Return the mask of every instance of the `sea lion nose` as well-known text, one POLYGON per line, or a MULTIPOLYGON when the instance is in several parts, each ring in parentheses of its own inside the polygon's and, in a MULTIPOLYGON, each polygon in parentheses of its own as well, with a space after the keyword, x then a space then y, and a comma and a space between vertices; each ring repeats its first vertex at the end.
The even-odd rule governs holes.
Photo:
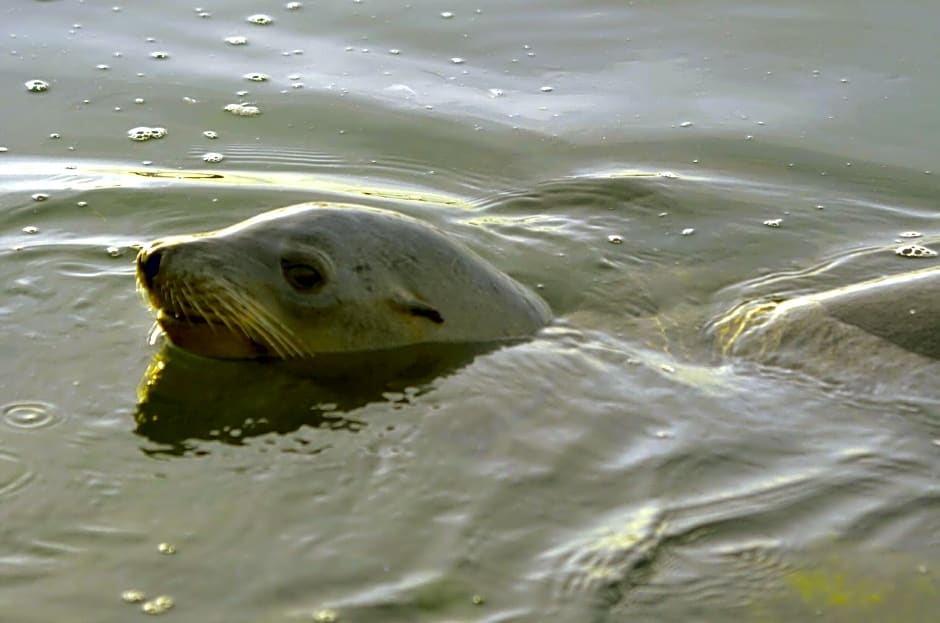
POLYGON ((139 253, 137 258, 138 270, 147 288, 151 288, 154 279, 159 271, 163 251, 159 248, 152 248, 149 250, 143 250, 139 253))

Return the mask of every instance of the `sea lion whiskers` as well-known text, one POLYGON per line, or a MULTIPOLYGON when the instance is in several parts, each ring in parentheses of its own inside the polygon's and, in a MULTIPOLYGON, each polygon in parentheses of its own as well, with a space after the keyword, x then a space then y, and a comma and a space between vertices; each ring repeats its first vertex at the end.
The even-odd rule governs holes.
POLYGON ((203 311, 196 302, 198 295, 190 283, 184 282, 162 287, 159 292, 164 304, 158 306, 164 313, 168 313, 177 320, 193 325, 193 315, 199 318, 209 325, 213 322, 203 311))
POLYGON ((259 342, 279 357, 286 358, 290 353, 290 349, 284 337, 270 327, 268 322, 258 316, 256 311, 231 283, 226 280, 221 280, 206 288, 190 282, 180 284, 166 293, 172 301, 171 305, 184 321, 193 324, 189 312, 194 312, 210 331, 217 332, 219 327, 224 326, 231 334, 241 335, 254 342, 259 342))
POLYGON ((211 330, 220 324, 225 326, 228 331, 234 334, 242 335, 255 343, 260 338, 268 346, 279 352, 267 333, 251 322, 251 315, 245 313, 244 305, 240 304, 232 298, 238 291, 233 289, 227 281, 223 281, 213 284, 214 288, 200 293, 212 316, 206 315, 196 301, 197 293, 190 289, 190 293, 194 298, 193 302, 201 316, 205 318, 211 330))
POLYGON ((267 347, 273 350, 279 357, 283 357, 278 339, 267 330, 263 325, 258 323, 251 312, 237 294, 236 290, 226 287, 222 293, 212 292, 212 299, 215 307, 219 309, 224 323, 231 331, 241 334, 256 342, 261 341, 267 347))
MULTIPOLYGON (((222 313, 217 315, 234 323, 238 331, 251 339, 259 338, 281 358, 299 357, 304 355, 303 351, 294 345, 297 341, 295 334, 259 303, 247 296, 224 279, 217 284, 218 289, 212 293, 212 298, 221 309, 222 313)), ((226 321, 230 329, 234 330, 226 321)))
MULTIPOLYGON (((263 331, 252 329, 254 328, 250 323, 246 324, 243 320, 244 316, 241 309, 228 298, 220 295, 216 292, 207 293, 207 300, 211 305, 214 312, 229 331, 235 334, 241 334, 253 341, 260 337, 267 343, 271 342, 263 331)), ((276 347, 273 347, 277 353, 276 347)))
POLYGON ((199 303, 199 298, 190 283, 184 283, 182 288, 185 300, 191 307, 195 309, 197 315, 203 320, 214 330, 214 328, 217 323, 213 321, 218 317, 215 313, 211 316, 205 312, 199 303))
POLYGON ((299 347, 302 341, 298 339, 295 332, 257 301, 250 298, 240 292, 235 292, 244 308, 250 311, 249 318, 254 320, 258 329, 264 332, 267 339, 278 355, 282 358, 312 356, 314 354, 299 347))
MULTIPOLYGON (((193 311, 192 299, 195 293, 191 289, 190 284, 184 283, 179 286, 169 288, 167 293, 170 304, 170 308, 173 314, 177 315, 187 322, 192 323, 191 318, 193 311), (185 291, 188 287, 189 291, 185 291)), ((209 324, 211 324, 208 318, 202 318, 209 324)))
POLYGON ((179 303, 175 294, 176 287, 160 288, 160 294, 164 301, 164 305, 157 307, 162 308, 169 308, 171 315, 176 315, 182 311, 179 303))

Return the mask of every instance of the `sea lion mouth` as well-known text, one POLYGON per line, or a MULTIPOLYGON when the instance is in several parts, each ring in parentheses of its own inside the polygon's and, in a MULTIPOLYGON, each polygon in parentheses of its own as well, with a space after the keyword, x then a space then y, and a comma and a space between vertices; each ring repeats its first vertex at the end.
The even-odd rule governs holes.
POLYGON ((162 327, 166 324, 178 325, 201 326, 212 330, 219 329, 225 329, 232 330, 231 322, 218 312, 205 300, 201 306, 198 301, 200 297, 191 288, 183 287, 179 288, 165 287, 148 287, 144 284, 140 284, 151 307, 156 313, 156 320, 162 327))
POLYGON ((168 317, 173 319, 174 321, 192 324, 212 324, 209 320, 202 316, 173 310, 169 310, 165 309, 158 309, 158 318, 163 317, 168 317))
POLYGON ((158 309, 158 322, 161 318, 172 318, 172 321, 194 325, 210 325, 215 326, 224 324, 217 318, 210 319, 205 316, 190 312, 171 310, 164 308, 158 309))
POLYGON ((156 321, 162 332, 173 345, 201 356, 228 359, 247 359, 270 358, 285 359, 313 356, 298 346, 299 342, 285 325, 272 320, 272 313, 263 306, 221 281, 211 284, 190 282, 183 280, 167 280, 155 284, 139 283, 140 287, 149 305, 156 313, 156 321))
POLYGON ((239 327, 223 323, 218 319, 160 309, 157 314, 157 322, 163 332, 173 345, 198 355, 215 358, 232 359, 260 358, 274 356, 274 352, 268 345, 256 338, 247 334, 239 327))

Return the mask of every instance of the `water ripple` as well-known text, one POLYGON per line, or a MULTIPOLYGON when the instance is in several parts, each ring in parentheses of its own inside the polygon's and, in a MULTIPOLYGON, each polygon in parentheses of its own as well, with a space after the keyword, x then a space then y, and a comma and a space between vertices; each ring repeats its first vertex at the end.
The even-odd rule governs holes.
POLYGON ((39 401, 22 401, 8 404, 2 407, 2 419, 4 423, 13 428, 28 430, 42 428, 54 425, 61 420, 54 405, 39 401))
MULTIPOLYGON (((308 169, 313 168, 338 167, 344 163, 343 159, 328 153, 299 148, 268 148, 258 145, 230 144, 214 149, 225 154, 227 160, 243 165, 250 165, 264 167, 270 165, 276 165, 280 168, 289 167, 295 167, 308 169)), ((190 156, 201 158, 206 151, 206 145, 195 145, 190 147, 189 152, 190 156)))
POLYGON ((7 496, 23 488, 32 480, 34 473, 19 456, 8 450, 0 449, 0 498, 7 496))
MULTIPOLYGON (((359 178, 376 178, 424 184, 433 179, 435 189, 448 191, 461 190, 476 194, 496 188, 508 188, 513 184, 510 177, 492 172, 474 174, 460 167, 442 168, 421 159, 406 158, 396 155, 378 155, 370 159, 348 159, 329 153, 300 148, 273 148, 251 144, 213 145, 213 151, 223 153, 227 164, 254 170, 284 170, 319 171, 346 175, 359 178)), ((202 159, 208 148, 204 145, 194 145, 189 148, 190 157, 202 159)))

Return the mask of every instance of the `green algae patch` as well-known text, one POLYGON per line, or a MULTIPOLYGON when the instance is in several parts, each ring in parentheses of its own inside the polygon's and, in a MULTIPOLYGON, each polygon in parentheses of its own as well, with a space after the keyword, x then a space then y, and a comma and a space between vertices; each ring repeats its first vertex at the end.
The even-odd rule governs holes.
POLYGON ((787 584, 796 591, 803 603, 815 607, 831 606, 856 608, 877 605, 884 602, 884 585, 867 578, 850 578, 841 573, 830 574, 823 570, 810 570, 790 574, 786 579, 787 584))
POLYGON ((915 623, 935 619, 935 613, 940 610, 940 579, 935 566, 900 553, 882 553, 874 557, 869 553, 851 552, 844 555, 824 557, 812 565, 786 572, 781 578, 783 591, 769 601, 763 601, 758 606, 756 620, 762 623, 773 623, 821 616, 834 623, 881 623, 888 620, 894 623, 915 623))

